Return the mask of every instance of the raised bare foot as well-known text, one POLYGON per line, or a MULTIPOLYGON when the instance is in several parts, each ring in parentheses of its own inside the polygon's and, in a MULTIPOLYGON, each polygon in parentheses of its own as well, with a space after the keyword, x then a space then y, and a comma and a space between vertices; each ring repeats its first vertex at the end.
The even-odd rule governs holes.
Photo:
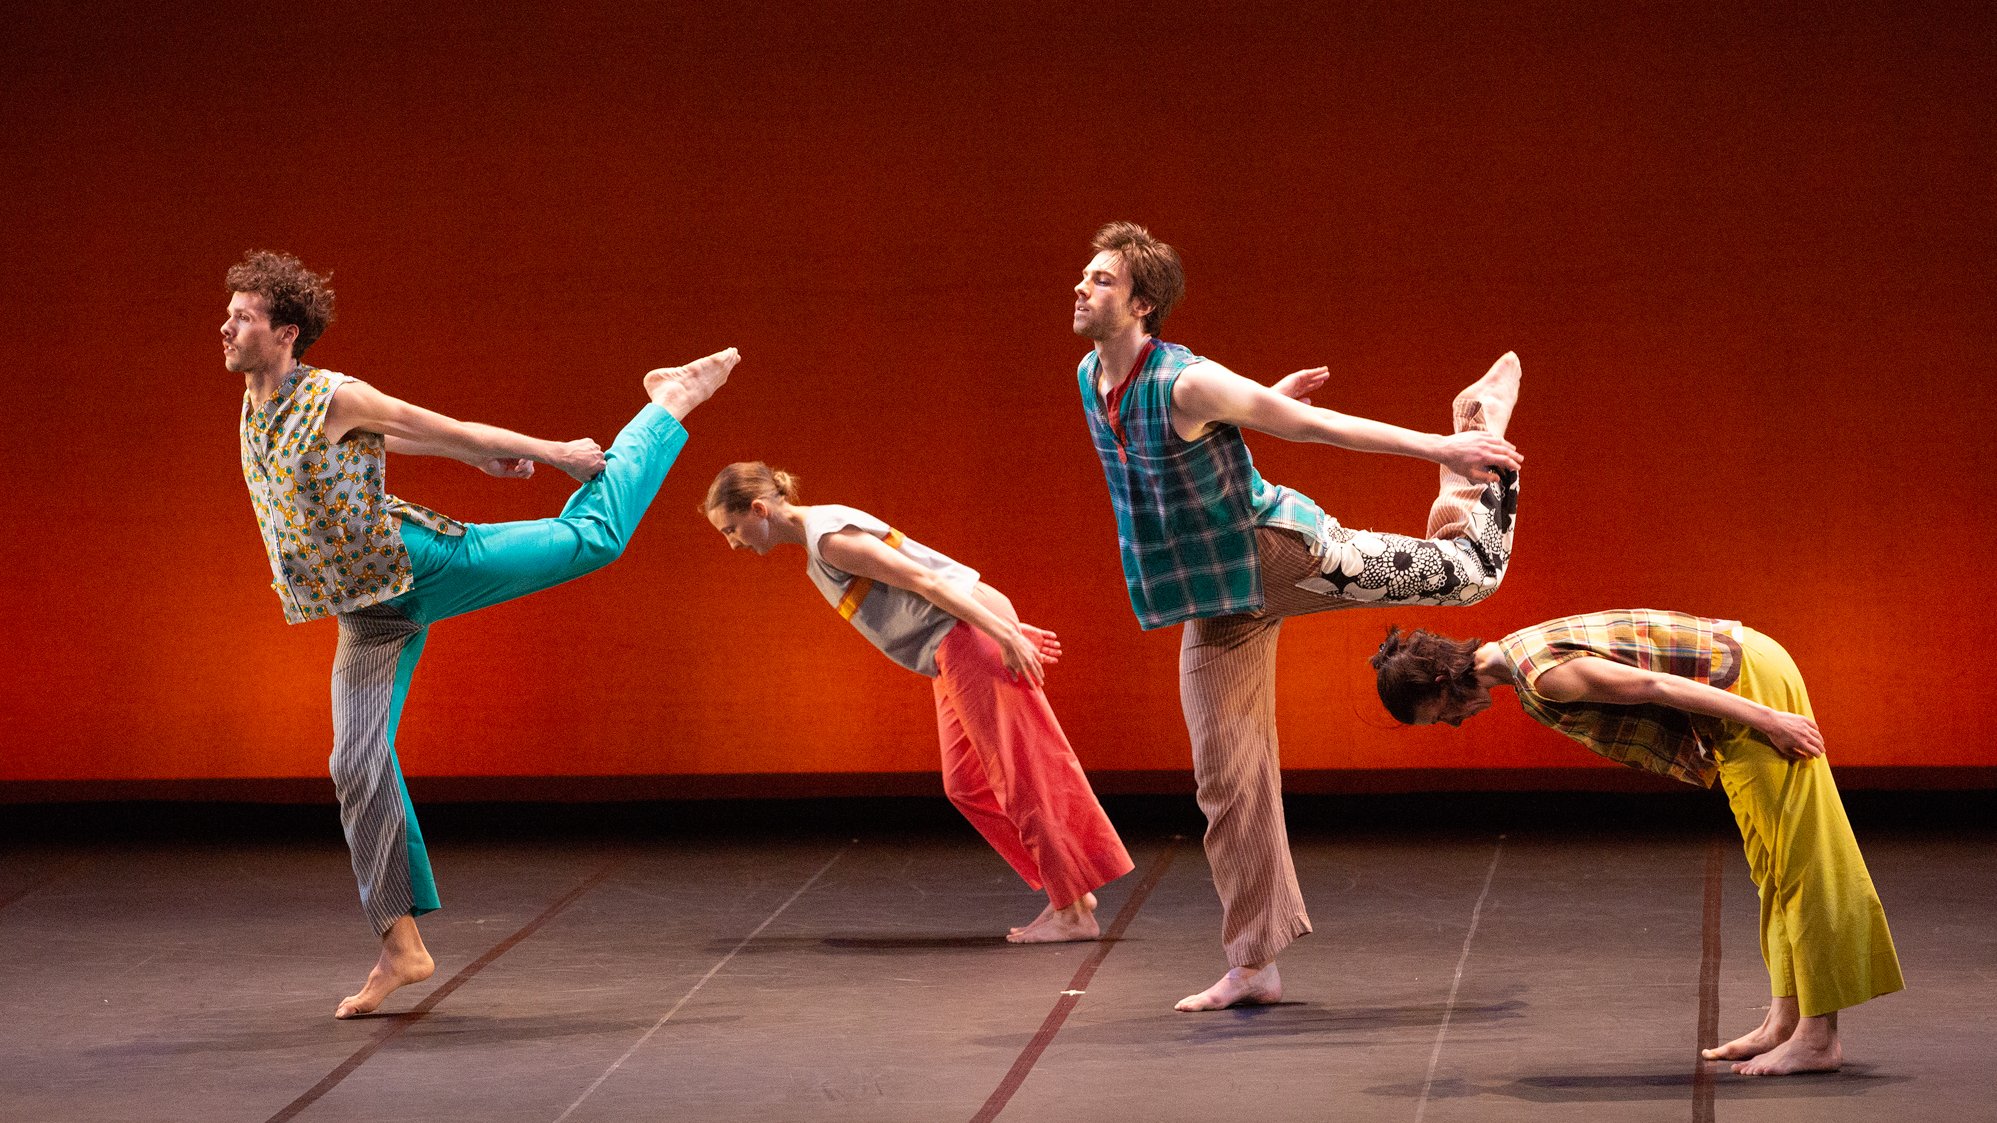
POLYGON ((644 386, 651 401, 681 421, 718 390, 740 359, 739 351, 732 347, 693 361, 683 366, 656 369, 644 375, 644 386))
POLYGON ((383 938, 382 951, 365 984, 359 992, 342 1000, 336 1008, 335 1019, 345 1019, 374 1012, 389 994, 403 986, 429 979, 434 970, 434 963, 415 926, 413 917, 400 918, 383 938))
POLYGON ((1521 375, 1521 365, 1515 352, 1507 352, 1497 360, 1483 376, 1460 393, 1457 398, 1459 402, 1467 398, 1474 398, 1482 403, 1482 428, 1496 436, 1503 437, 1517 400, 1521 375))
POLYGON ((1841 1044, 1835 1035, 1827 1041, 1807 1040, 1805 1034, 1799 1033, 1772 1050, 1732 1066, 1734 1073, 1750 1076, 1761 1076, 1836 1071, 1842 1066, 1841 1044))
POLYGON ((1281 1001, 1282 989, 1276 966, 1272 963, 1260 968, 1234 968, 1206 990, 1180 1000, 1175 1006, 1176 1010, 1184 1012, 1217 1010, 1239 1005, 1270 1004, 1281 1001))
POLYGON ((1023 928, 1015 929, 1006 937, 1012 943, 1044 943, 1094 940, 1100 937, 1100 928, 1094 916, 1096 899, 1092 893, 1085 895, 1066 908, 1056 909, 1051 904, 1035 921, 1023 928))

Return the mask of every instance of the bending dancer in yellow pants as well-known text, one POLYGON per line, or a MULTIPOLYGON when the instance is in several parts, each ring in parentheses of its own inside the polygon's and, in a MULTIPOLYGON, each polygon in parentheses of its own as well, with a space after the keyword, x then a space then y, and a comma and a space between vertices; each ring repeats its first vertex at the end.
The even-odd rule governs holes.
POLYGON ((1405 636, 1392 629, 1372 660, 1382 701, 1395 718, 1407 724, 1459 723, 1489 707, 1492 687, 1512 687, 1526 714, 1612 760, 1708 787, 1718 778, 1735 814, 1760 898, 1761 946, 1774 997, 1767 1017, 1757 1029, 1702 1054, 1707 1060, 1730 1060, 1737 1074, 1770 1075, 1836 1070, 1842 1063, 1837 1011, 1905 986, 1884 914, 1836 790, 1800 672, 1779 643, 1738 623, 1653 610, 1624 610, 1568 617, 1524 629, 1493 642, 1451 640, 1422 630, 1405 636))

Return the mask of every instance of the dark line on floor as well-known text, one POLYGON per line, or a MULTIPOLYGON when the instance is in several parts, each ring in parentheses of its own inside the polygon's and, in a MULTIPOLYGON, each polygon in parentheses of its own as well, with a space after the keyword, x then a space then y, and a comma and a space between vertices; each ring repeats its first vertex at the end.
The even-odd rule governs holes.
POLYGON ((77 859, 62 864, 39 879, 5 897, 0 899, 0 911, 14 903, 74 873, 85 865, 85 860, 77 859))
POLYGON ((551 904, 540 914, 494 946, 428 995, 407 1013, 394 1017, 384 1028, 313 1087, 270 1117, 267 1123, 285 1123, 331 1091, 381 1048, 424 1017, 454 991, 508 951, 529 937, 629 861, 629 856, 619 856, 606 863, 591 876, 551 904))
MULTIPOLYGON (((1721 908, 1726 842, 1716 836, 1709 844, 1705 865, 1697 1038, 1697 1049, 1714 1048, 1718 1043, 1718 990, 1721 956, 1721 908)), ((1692 1082, 1693 1123, 1715 1123, 1715 1077, 1710 1063, 1700 1059, 1695 1051, 1695 1065, 1692 1082)))
POLYGON ((1097 969, 1117 943, 1169 868, 1183 837, 1173 836, 1119 912, 1108 930, 1100 938, 1094 951, 1082 964, 1040 1027, 971 1123, 989 1123, 1000 1114, 1027 1077, 1078 1002, 1097 969))

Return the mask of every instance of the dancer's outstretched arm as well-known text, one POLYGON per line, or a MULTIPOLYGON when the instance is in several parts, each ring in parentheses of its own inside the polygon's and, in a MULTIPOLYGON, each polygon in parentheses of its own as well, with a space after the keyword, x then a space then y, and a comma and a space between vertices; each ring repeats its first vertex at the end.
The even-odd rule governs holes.
MULTIPOLYGON (((919 566, 872 534, 849 527, 820 538, 819 553, 827 563, 846 572, 914 592, 957 618, 973 625, 998 643, 1008 672, 1026 676, 1037 685, 1044 682, 1043 660, 1053 662, 1042 653, 1053 634, 1037 629, 1045 638, 1039 641, 1029 639, 1001 595, 998 600, 1008 611, 998 611, 975 592, 965 590, 940 579, 936 574, 919 566)), ((1058 657, 1058 641, 1054 641, 1053 654, 1058 657)))
POLYGON ((325 423, 326 440, 335 444, 353 431, 378 432, 388 439, 390 451, 407 454, 442 456, 472 464, 493 475, 522 477, 532 473, 531 462, 546 463, 585 483, 604 468, 603 452, 594 440, 551 442, 482 423, 463 422, 390 396, 363 382, 347 382, 335 392, 325 423))
MULTIPOLYGON (((1523 458, 1508 441, 1477 429, 1448 435, 1424 433, 1307 404, 1276 388, 1265 387, 1209 360, 1190 365, 1175 381, 1172 399, 1174 425, 1183 439, 1198 439, 1212 423, 1227 423, 1291 441, 1328 444, 1356 451, 1410 456, 1439 463, 1473 482, 1488 482, 1496 478, 1495 468, 1518 470, 1523 458)), ((1285 384, 1309 372, 1300 372, 1284 380, 1285 384)))
POLYGON ((1740 696, 1691 679, 1640 669, 1605 658, 1587 657, 1571 660, 1540 673, 1534 685, 1535 692, 1555 702, 1591 702, 1621 705, 1656 704, 1745 724, 1765 734, 1777 751, 1791 758, 1821 758, 1825 753, 1824 742, 1816 722, 1811 717, 1779 711, 1740 696))

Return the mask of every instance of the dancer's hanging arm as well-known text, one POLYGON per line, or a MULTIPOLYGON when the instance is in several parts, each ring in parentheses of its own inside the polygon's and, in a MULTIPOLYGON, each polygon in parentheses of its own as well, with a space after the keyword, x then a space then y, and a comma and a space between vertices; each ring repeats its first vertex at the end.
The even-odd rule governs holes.
POLYGON ((536 461, 556 468, 585 483, 602 471, 605 462, 600 447, 591 439, 562 442, 547 441, 486 424, 460 421, 390 396, 363 382, 347 382, 336 390, 325 420, 325 436, 334 444, 356 430, 383 434, 388 451, 400 454, 438 456, 466 462, 491 475, 507 478, 531 477, 536 461))
POLYGON ((1061 646, 1052 632, 1019 623, 1008 600, 982 583, 973 591, 946 582, 870 533, 850 527, 823 536, 819 541, 820 556, 831 566, 854 575, 911 591, 990 636, 999 645, 1006 668, 1014 675, 1024 675, 1036 684, 1044 683, 1044 665, 1058 661, 1061 646))
POLYGON ((1433 461, 1472 481, 1486 483, 1496 478, 1496 469, 1518 470, 1523 457, 1508 441, 1478 429, 1447 435, 1420 432, 1307 404, 1284 389, 1287 383, 1292 391, 1316 371, 1300 371, 1279 382, 1275 388, 1262 386, 1212 361, 1200 361, 1183 370, 1175 382, 1172 395, 1173 425, 1182 438, 1195 441, 1215 423, 1226 423, 1296 442, 1327 444, 1356 451, 1408 456, 1433 461))
POLYGON ((1655 704, 1744 724, 1763 733, 1778 752, 1793 759, 1824 757, 1824 741, 1816 722, 1807 716, 1783 712, 1695 680, 1641 669, 1601 657, 1574 658, 1540 673, 1532 690, 1553 702, 1589 702, 1622 705, 1655 704))

